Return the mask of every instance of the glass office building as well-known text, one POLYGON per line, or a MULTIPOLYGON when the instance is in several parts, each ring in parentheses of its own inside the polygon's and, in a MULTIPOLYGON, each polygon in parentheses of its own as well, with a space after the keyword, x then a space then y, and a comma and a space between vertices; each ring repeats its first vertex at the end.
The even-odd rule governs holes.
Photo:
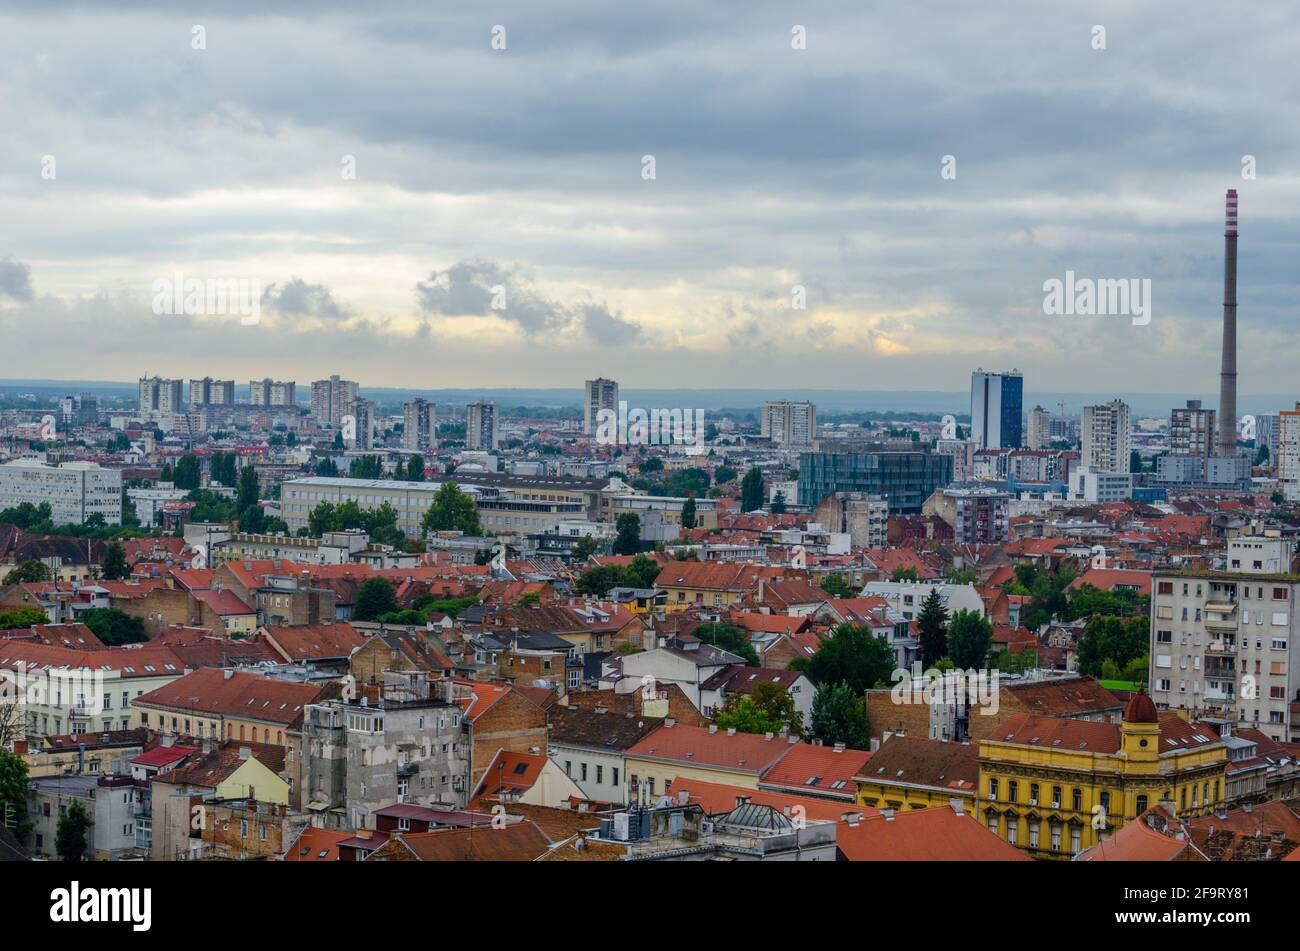
POLYGON ((827 494, 834 492, 864 492, 881 496, 887 500, 890 514, 919 514, 923 503, 935 490, 950 484, 953 474, 953 457, 920 451, 896 452, 836 453, 803 453, 800 457, 798 496, 800 505, 816 506, 827 494))

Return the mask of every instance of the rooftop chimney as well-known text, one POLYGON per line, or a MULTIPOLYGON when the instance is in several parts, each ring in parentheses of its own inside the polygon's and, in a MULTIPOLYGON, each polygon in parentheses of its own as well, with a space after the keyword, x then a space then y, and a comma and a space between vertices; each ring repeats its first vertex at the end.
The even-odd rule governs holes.
POLYGON ((1237 272, 1237 210, 1238 198, 1236 189, 1228 189, 1225 204, 1225 233, 1224 288, 1220 403, 1219 408, 1219 455, 1226 457, 1236 456, 1237 421, 1236 408, 1237 384, 1236 350, 1237 272))

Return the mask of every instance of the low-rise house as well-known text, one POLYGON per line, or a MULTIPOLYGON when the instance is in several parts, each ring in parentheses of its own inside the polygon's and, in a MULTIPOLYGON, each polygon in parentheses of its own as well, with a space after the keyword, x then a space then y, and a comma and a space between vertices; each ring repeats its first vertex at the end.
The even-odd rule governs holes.
POLYGON ((796 740, 792 737, 738 733, 734 729, 720 730, 713 726, 706 728, 688 727, 667 719, 662 726, 628 749, 626 757, 626 768, 630 794, 634 799, 643 785, 650 796, 671 793, 674 783, 687 778, 757 789, 762 776, 794 747, 796 740))
POLYGON ((627 802, 627 774, 625 759, 627 750, 664 723, 663 718, 636 715, 631 712, 614 714, 604 707, 593 709, 554 707, 550 713, 549 754, 577 784, 586 798, 590 800, 623 804, 627 802))
POLYGON ((461 688, 456 691, 455 702, 462 707, 466 739, 470 752, 470 785, 476 786, 486 770, 488 764, 500 751, 546 754, 547 750, 547 725, 546 712, 523 693, 507 685, 457 681, 461 688))
POLYGON ((289 809, 286 804, 277 802, 260 802, 250 797, 242 799, 206 799, 201 808, 200 857, 205 859, 228 860, 285 860, 293 847, 310 826, 310 816, 289 809))
POLYGON ((285 662, 318 670, 340 673, 347 672, 353 652, 364 645, 367 638, 346 621, 329 624, 312 624, 289 626, 269 626, 264 629, 266 640, 281 656, 285 662))
POLYGON ((979 780, 979 749, 970 743, 948 742, 915 736, 891 735, 853 777, 858 803, 883 810, 917 809, 959 801, 968 809, 974 809, 979 780))
POLYGON ((286 734, 300 725, 305 706, 320 700, 322 688, 313 684, 295 683, 230 669, 202 668, 132 700, 132 705, 139 725, 163 733, 223 740, 260 743, 282 746, 286 743, 286 734))
POLYGON ((262 803, 288 805, 289 784, 277 774, 283 769, 283 749, 277 754, 273 747, 226 744, 191 757, 182 765, 153 778, 151 785, 151 808, 148 820, 150 831, 150 858, 156 862, 205 858, 203 833, 211 818, 204 808, 207 802, 242 801, 240 797, 262 803))
POLYGON ((499 751, 487 765, 477 786, 470 804, 472 810, 485 811, 497 803, 522 803, 541 806, 558 807, 574 800, 587 798, 583 790, 548 755, 499 751))
POLYGON ((629 682, 628 690, 665 683, 678 685, 702 713, 705 703, 702 694, 702 685, 716 675, 732 665, 744 665, 744 659, 729 652, 698 641, 682 641, 680 646, 665 646, 621 658, 623 679, 629 682))
MULTIPOLYGON (((33 740, 52 735, 108 732, 130 729, 138 725, 130 705, 134 699, 182 677, 183 664, 170 649, 147 644, 85 651, 15 640, 0 640, 0 678, 24 691, 24 737, 33 740)), ((0 697, 0 703, 11 702, 0 697)))
POLYGON ((33 825, 31 842, 34 854, 47 858, 58 858, 57 839, 58 824, 73 802, 80 802, 93 822, 87 834, 88 857, 99 862, 143 857, 137 846, 135 824, 135 808, 138 786, 128 775, 99 775, 45 776, 31 780, 28 785, 28 816, 33 825))
POLYGON ((785 689, 790 695, 803 727, 810 725, 813 696, 816 691, 811 681, 803 674, 795 671, 762 667, 751 667, 741 663, 729 665, 714 674, 699 686, 701 709, 705 716, 711 717, 724 708, 731 695, 751 695, 758 684, 767 683, 785 689))

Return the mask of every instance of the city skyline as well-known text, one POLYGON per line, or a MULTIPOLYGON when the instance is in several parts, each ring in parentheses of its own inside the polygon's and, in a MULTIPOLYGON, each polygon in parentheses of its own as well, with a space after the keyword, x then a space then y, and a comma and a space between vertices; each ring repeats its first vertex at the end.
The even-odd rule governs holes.
POLYGON ((1296 19, 1278 9, 1269 32, 1227 22, 1211 37, 1170 18, 1174 5, 1081 14, 1025 6, 973 45, 962 25, 974 13, 945 7, 941 28, 904 10, 870 15, 845 3, 798 15, 761 5, 742 24, 723 11, 646 10, 636 30, 618 13, 583 7, 544 17, 522 5, 437 19, 414 3, 360 16, 340 5, 317 17, 262 18, 250 4, 203 23, 204 49, 192 49, 194 23, 141 2, 121 28, 95 3, 69 22, 33 5, 5 13, 0 42, 13 90, 7 129, 31 154, 0 167, 0 212, 15 228, 0 254, 0 327, 13 334, 59 334, 83 341, 60 365, 83 376, 129 376, 144 340, 177 377, 203 376, 214 361, 272 377, 290 352, 297 378, 325 376, 347 359, 354 378, 469 386, 485 378, 543 387, 600 373, 625 381, 648 372, 669 386, 705 379, 725 387, 767 372, 801 386, 866 379, 886 390, 928 379, 958 389, 972 365, 1016 365, 1029 377, 1114 390, 1135 379, 1170 392, 1213 389, 1221 318, 1219 216, 1225 186, 1242 192, 1240 391, 1283 391, 1290 378, 1285 320, 1292 313, 1294 240, 1285 232, 1300 184, 1281 164, 1296 136, 1271 92, 1295 70, 1283 56, 1296 19), (1043 314, 1043 283, 1067 275, 1152 281, 1152 322, 1043 314), (152 312, 153 282, 174 278, 259 282, 261 321, 250 327, 231 315, 176 317, 152 312), (339 73, 341 45, 359 35, 365 63, 339 73), (151 71, 106 68, 123 47, 148 59, 151 71), (1245 58, 1253 68, 1225 85, 1214 76, 1245 58), (94 96, 70 98, 69 88, 103 73, 94 96), (303 54, 290 69, 269 51, 291 44, 303 54), (684 95, 687 84, 716 90, 706 102, 684 95), (492 49, 494 26, 505 26, 504 49, 492 49), (1106 26, 1105 49, 1094 48, 1095 24, 1106 26), (655 157, 655 178, 643 178, 644 156, 655 157))

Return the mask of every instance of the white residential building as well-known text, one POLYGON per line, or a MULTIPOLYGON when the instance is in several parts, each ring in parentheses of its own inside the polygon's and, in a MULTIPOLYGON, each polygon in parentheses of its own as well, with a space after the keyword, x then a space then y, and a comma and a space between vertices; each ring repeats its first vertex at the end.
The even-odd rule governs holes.
POLYGON ((587 380, 584 384, 584 410, 583 433, 590 436, 595 434, 601 409, 618 414, 619 388, 617 381, 601 378, 593 380, 587 380))
POLYGON ((466 448, 473 450, 494 450, 498 448, 499 440, 496 404, 486 401, 478 401, 467 404, 466 448))
POLYGON ((1131 448, 1131 408, 1121 400, 1114 400, 1106 404, 1083 407, 1082 419, 1082 444, 1081 465, 1103 473, 1129 473, 1131 448))
POLYGON ((0 466, 0 509, 14 507, 26 501, 34 505, 50 503, 54 524, 83 524, 91 515, 100 514, 107 524, 120 524, 122 515, 122 479, 120 470, 104 468, 95 463, 73 462, 51 465, 35 460, 19 459, 0 466))
POLYGON ((760 435, 771 439, 774 444, 793 446, 811 446, 816 432, 816 406, 808 401, 772 401, 763 404, 760 417, 760 435))
POLYGON ((1300 640, 1295 607, 1300 591, 1300 578, 1291 572, 1291 543, 1278 535, 1229 538, 1226 561, 1228 570, 1157 570, 1152 579, 1150 674, 1152 699, 1162 708, 1187 711, 1190 719, 1207 715, 1222 715, 1251 726, 1282 742, 1294 742, 1300 734, 1300 729, 1291 716, 1291 703, 1300 688, 1300 667, 1293 657, 1300 649, 1300 640))

